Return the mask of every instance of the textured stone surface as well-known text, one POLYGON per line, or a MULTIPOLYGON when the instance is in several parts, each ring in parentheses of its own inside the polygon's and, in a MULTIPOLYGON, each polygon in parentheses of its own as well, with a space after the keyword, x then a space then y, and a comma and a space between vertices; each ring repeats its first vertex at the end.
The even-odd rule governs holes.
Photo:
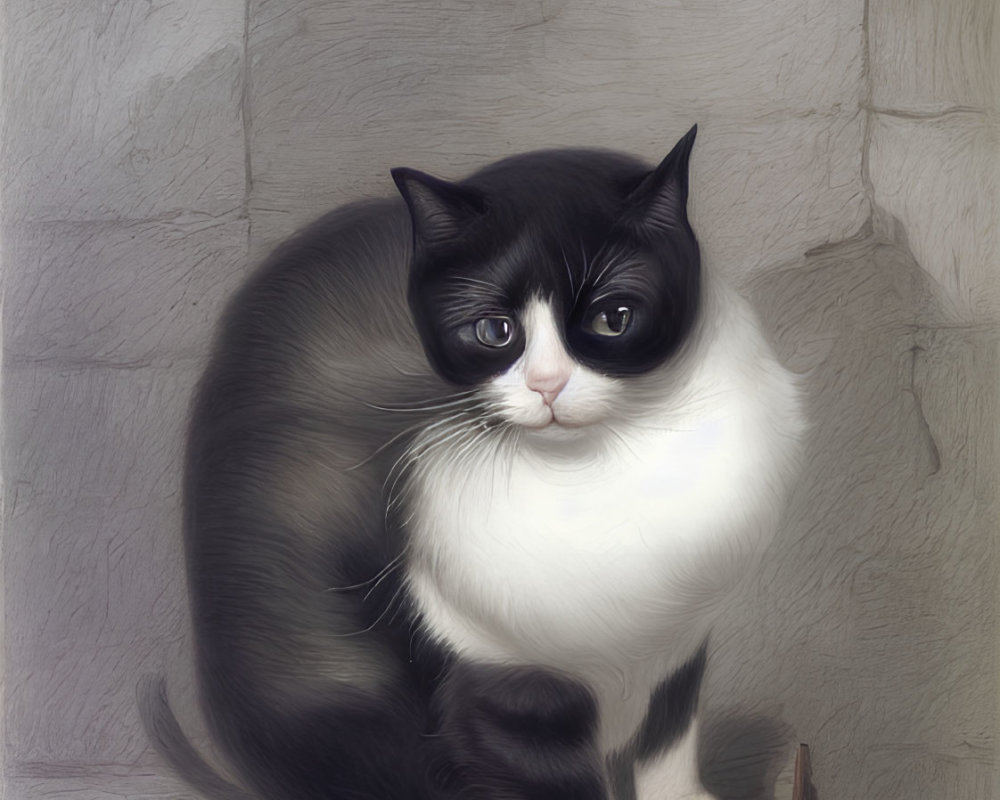
POLYGON ((895 219, 919 263, 941 285, 949 299, 968 321, 1000 320, 1000 285, 997 280, 997 254, 1000 250, 1000 123, 980 111, 951 113, 940 117, 924 119, 886 113, 877 114, 873 127, 870 160, 876 204, 895 219))
POLYGON ((873 80, 873 102, 876 107, 931 113, 960 108, 997 109, 1000 98, 997 91, 1000 74, 1000 49, 996 46, 1000 31, 1000 9, 990 0, 871 0, 869 7, 870 60, 873 80))
POLYGON ((240 106, 244 4, 239 0, 204 3, 188 0, 155 3, 109 2, 67 5, 59 0, 5 3, 4 139, 5 213, 7 219, 57 220, 143 218, 170 213, 220 213, 239 206, 244 179, 240 106))
MULTIPOLYGON (((7 3, 4 8, 3 292, 4 354, 4 714, 5 797, 111 795, 113 779, 150 760, 134 707, 136 680, 145 671, 168 671, 182 711, 194 704, 187 668, 190 649, 180 562, 178 479, 186 407, 223 300, 246 269, 245 156, 242 105, 245 4, 174 1, 163 3, 7 3)), ((116 793, 143 796, 142 780, 116 793)), ((170 785, 158 778, 149 787, 170 785)))
POLYGON ((10 0, 4 13, 3 260, 4 700, 5 796, 15 800, 189 797, 147 748, 132 703, 139 675, 164 670, 182 723, 205 746, 193 696, 178 524, 179 462, 188 397, 224 299, 254 259, 293 229, 342 201, 393 191, 387 168, 404 163, 453 178, 505 154, 551 145, 606 146, 658 159, 693 122, 701 127, 692 167, 692 213, 709 265, 747 284, 788 363, 805 374, 815 427, 799 493, 759 579, 748 584, 717 633, 705 701, 706 773, 724 797, 764 797, 800 739, 810 743, 820 798, 980 800, 990 795, 996 735, 997 610, 996 497, 999 284, 997 280, 997 12, 991 0, 739 0, 729 3, 569 0, 354 2, 256 0, 65 3, 52 0, 10 0), (879 206, 873 236, 837 244, 863 229, 871 199, 879 206))
POLYGON ((6 785, 5 800, 37 800, 44 797, 53 800, 196 800, 197 795, 178 780, 155 774, 123 775, 96 775, 67 777, 49 776, 22 777, 9 780, 6 785))
POLYGON ((876 203, 898 223, 921 266, 940 284, 963 316, 971 321, 1000 321, 1000 288, 996 279, 1000 209, 1000 52, 1000 8, 991 0, 960 0, 946 3, 915 0, 876 0, 870 4, 871 106, 875 112, 871 130, 870 173, 876 203))
POLYGON ((158 671, 180 657, 187 642, 183 573, 180 564, 178 470, 186 404, 196 373, 190 369, 68 368, 28 365, 8 367, 4 378, 7 541, 4 556, 4 584, 6 595, 6 752, 17 773, 34 770, 33 765, 131 764, 147 751, 134 708, 136 679, 145 671, 158 671))
POLYGON ((716 635, 706 712, 725 729, 733 706, 784 720, 793 729, 789 740, 809 742, 820 797, 894 798, 976 798, 993 769, 996 716, 996 499, 993 487, 998 467, 996 382, 1000 337, 994 330, 957 324, 940 300, 941 292, 903 249, 867 241, 844 245, 810 258, 804 268, 777 272, 755 282, 753 294, 787 360, 806 375, 813 430, 801 482, 784 525, 757 580, 736 601, 716 635))
POLYGON ((862 62, 862 2, 745 1, 729 4, 554 2, 531 0, 420 2, 407 4, 405 14, 389 0, 366 3, 362 14, 353 5, 312 0, 254 0, 251 4, 252 208, 276 212, 254 231, 260 249, 283 237, 316 211, 363 195, 394 193, 387 169, 405 164, 453 178, 507 154, 552 146, 596 146, 623 149, 658 161, 694 122, 701 126, 693 161, 694 219, 708 256, 725 270, 744 275, 857 231, 866 216, 861 175, 862 118, 858 111, 862 62))
POLYGON ((202 355, 207 349, 207 334, 216 322, 224 300, 246 273, 247 221, 232 217, 219 219, 201 214, 184 219, 106 222, 51 222, 10 225, 3 250, 8 263, 19 265, 5 277, 5 342, 7 363, 89 364, 138 367, 159 361, 202 355))

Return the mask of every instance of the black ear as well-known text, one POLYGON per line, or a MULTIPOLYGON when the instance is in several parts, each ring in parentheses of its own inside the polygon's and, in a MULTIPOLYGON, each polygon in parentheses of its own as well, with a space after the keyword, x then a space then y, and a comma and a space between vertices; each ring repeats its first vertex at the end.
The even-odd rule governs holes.
POLYGON ((663 160, 630 194, 626 202, 625 220, 628 224, 652 231, 668 232, 687 224, 686 206, 688 195, 688 169, 690 155, 698 129, 696 124, 677 143, 671 151, 663 160))
POLYGON ((391 175, 408 206, 413 226, 415 245, 431 247, 459 237, 467 226, 485 211, 485 202, 481 193, 473 189, 448 182, 410 168, 396 168, 391 170, 391 175))

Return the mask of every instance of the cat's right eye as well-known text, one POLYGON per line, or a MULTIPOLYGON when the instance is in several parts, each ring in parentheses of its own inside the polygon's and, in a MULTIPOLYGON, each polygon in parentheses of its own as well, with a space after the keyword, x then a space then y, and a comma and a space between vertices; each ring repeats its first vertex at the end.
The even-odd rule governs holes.
POLYGON ((508 345, 513 339, 514 328, 513 321, 508 317, 502 316, 486 317, 478 320, 475 325, 476 336, 480 343, 489 347, 499 348, 508 345))

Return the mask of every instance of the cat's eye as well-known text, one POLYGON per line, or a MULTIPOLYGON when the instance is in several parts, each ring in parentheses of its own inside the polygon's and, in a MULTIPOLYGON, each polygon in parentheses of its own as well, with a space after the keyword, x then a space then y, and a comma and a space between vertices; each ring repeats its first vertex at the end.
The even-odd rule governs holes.
POLYGON ((621 306, 616 309, 605 309, 592 318, 590 327, 593 332, 603 336, 613 337, 621 335, 627 328, 631 319, 631 308, 621 306))
POLYGON ((513 322, 509 317, 501 316, 487 317, 478 320, 475 325, 476 338, 484 345, 497 348, 506 346, 512 341, 514 330, 513 322))

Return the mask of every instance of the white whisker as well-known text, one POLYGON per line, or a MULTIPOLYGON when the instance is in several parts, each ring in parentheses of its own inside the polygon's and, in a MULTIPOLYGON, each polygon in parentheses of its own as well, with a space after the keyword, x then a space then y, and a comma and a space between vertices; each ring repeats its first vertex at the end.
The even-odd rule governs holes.
POLYGON ((472 285, 485 287, 494 290, 502 295, 505 293, 502 287, 497 284, 468 276, 454 276, 451 280, 459 282, 463 282, 472 285))
POLYGON ((420 403, 392 405, 379 405, 362 401, 365 406, 375 410, 391 412, 404 412, 416 413, 432 411, 457 406, 467 402, 474 396, 476 390, 467 390, 447 397, 420 403))
POLYGON ((470 440, 464 443, 459 447, 451 458, 455 466, 468 466, 468 457, 472 455, 475 451, 476 446, 485 438, 495 435, 495 431, 488 427, 477 431, 470 440))
MULTIPOLYGON (((420 440, 418 438, 418 443, 405 450, 396 460, 387 473, 386 479, 383 485, 383 489, 388 481, 396 471, 400 464, 412 456, 412 451, 416 447, 420 440)), ((424 427, 424 437, 429 432, 439 427, 464 416, 464 412, 460 412, 444 418, 424 427)))
POLYGON ((404 552, 391 561, 387 568, 383 569, 382 574, 375 582, 364 596, 363 602, 368 601, 371 595, 384 580, 394 571, 403 566, 403 557, 405 552, 404 548, 404 552))
POLYGON ((386 522, 392 509, 400 502, 402 495, 397 495, 396 488, 408 469, 432 451, 469 433, 468 419, 470 415, 467 411, 436 422, 425 430, 425 434, 435 428, 440 428, 430 436, 422 435, 398 458, 387 474, 383 487, 387 497, 386 512, 386 522))
POLYGON ((332 592, 349 591, 359 589, 379 580, 395 565, 402 559, 402 553, 393 559, 385 566, 376 573, 373 577, 358 583, 346 586, 338 587, 328 587, 324 592, 332 592))
POLYGON ((620 252, 610 257, 607 263, 591 284, 595 287, 599 285, 604 277, 612 268, 616 268, 622 264, 624 259, 624 253, 620 252))
POLYGON ((584 268, 584 273, 583 284, 587 285, 592 265, 587 256, 585 246, 582 240, 580 242, 581 252, 584 268))
POLYGON ((566 270, 570 286, 571 297, 576 298, 577 292, 574 286, 574 282, 571 268, 568 259, 564 250, 560 246, 560 249, 566 270))
POLYGON ((634 458, 638 460, 639 457, 632 446, 627 439, 611 426, 601 422, 600 427, 610 435, 634 458))
POLYGON ((394 604, 399 598, 405 588, 405 583, 401 583, 393 595, 387 603, 385 608, 371 624, 362 630, 341 634, 329 634, 334 638, 349 638, 371 632, 384 619, 394 604))
POLYGON ((401 438, 420 429, 427 430, 431 429, 449 420, 457 419, 466 412, 459 412, 427 426, 422 422, 409 426, 393 436, 374 450, 373 452, 361 461, 345 469, 344 471, 353 471, 361 467, 370 462, 375 458, 383 451, 401 438))

